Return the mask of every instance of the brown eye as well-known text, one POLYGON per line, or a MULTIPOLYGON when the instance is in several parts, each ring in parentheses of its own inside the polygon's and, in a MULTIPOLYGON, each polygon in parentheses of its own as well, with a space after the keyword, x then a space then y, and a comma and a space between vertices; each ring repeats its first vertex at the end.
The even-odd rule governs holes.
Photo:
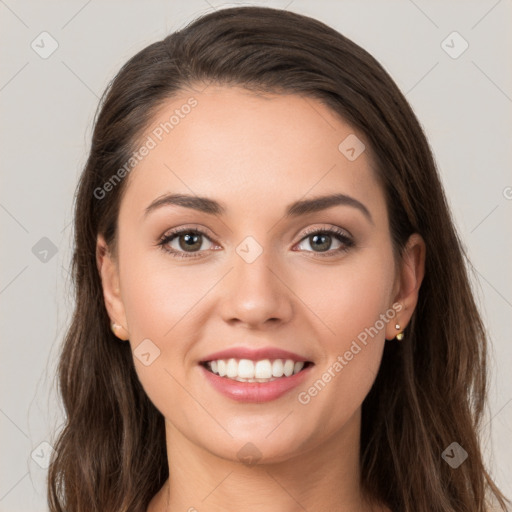
POLYGON ((355 245, 352 239, 342 231, 335 228, 329 229, 317 230, 306 234, 300 243, 299 247, 307 241, 312 250, 302 249, 307 251, 317 253, 322 256, 333 256, 349 250, 349 249, 355 245), (333 243, 339 246, 332 248, 333 243))
POLYGON ((200 249, 202 242, 202 234, 190 232, 185 234, 180 234, 177 236, 179 243, 180 248, 187 252, 194 251, 200 249))
POLYGON ((317 249, 322 252, 329 250, 332 243, 332 236, 325 234, 315 234, 308 237, 311 247, 315 247, 317 249))
POLYGON ((164 236, 158 244, 166 252, 176 257, 196 257, 200 256, 200 253, 209 250, 203 247, 205 240, 211 241, 207 235, 198 229, 183 229, 174 231, 164 236))

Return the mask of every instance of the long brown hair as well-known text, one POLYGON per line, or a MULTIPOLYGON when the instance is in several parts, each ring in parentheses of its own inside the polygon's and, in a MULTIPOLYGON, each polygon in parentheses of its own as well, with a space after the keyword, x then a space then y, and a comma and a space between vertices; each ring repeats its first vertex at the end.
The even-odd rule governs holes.
POLYGON ((483 512, 489 509, 491 497, 506 511, 506 500, 485 470, 479 438, 487 391, 487 337, 469 284, 467 259, 456 232, 428 142, 410 106, 387 72, 369 53, 327 25, 297 13, 262 7, 239 7, 216 11, 140 51, 122 67, 103 95, 97 112, 90 153, 76 192, 72 273, 77 305, 64 343, 59 364, 59 387, 66 413, 66 425, 56 440, 48 478, 48 498, 51 512, 143 512, 168 477, 164 418, 148 398, 137 377, 129 344, 120 343, 110 331, 95 254, 97 235, 102 233, 110 247, 115 247, 117 217, 126 179, 101 196, 97 193, 128 160, 157 109, 174 94, 198 84, 240 85, 254 91, 298 94, 320 100, 366 137, 386 199, 393 245, 398 259, 409 236, 416 231, 426 242, 426 268, 417 306, 402 342, 387 342, 377 380, 362 405, 361 458, 361 482, 367 495, 397 512, 483 512), (440 454, 455 440, 468 454, 468 459, 454 470, 440 454))

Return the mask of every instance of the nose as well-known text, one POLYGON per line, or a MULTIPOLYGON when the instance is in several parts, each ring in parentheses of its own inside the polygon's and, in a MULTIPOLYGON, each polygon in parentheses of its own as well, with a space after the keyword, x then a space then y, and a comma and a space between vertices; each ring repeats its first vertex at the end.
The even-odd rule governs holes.
POLYGON ((238 324, 250 329, 264 328, 289 322, 293 313, 293 293, 286 284, 286 278, 279 270, 282 266, 277 265, 275 256, 269 251, 264 251, 251 263, 245 260, 236 253, 232 254, 234 267, 223 280, 221 293, 223 298, 220 307, 222 318, 228 323, 234 325, 238 324))

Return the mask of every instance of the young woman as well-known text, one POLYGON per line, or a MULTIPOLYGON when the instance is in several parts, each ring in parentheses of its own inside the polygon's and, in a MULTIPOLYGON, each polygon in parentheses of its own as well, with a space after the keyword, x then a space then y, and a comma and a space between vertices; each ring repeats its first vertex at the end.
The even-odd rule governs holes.
POLYGON ((298 14, 270 8, 244 7, 216 11, 142 50, 124 65, 105 93, 95 125, 90 154, 76 193, 74 269, 76 309, 62 352, 59 378, 68 422, 56 441, 47 485, 51 512, 306 511, 481 512, 508 505, 485 469, 478 437, 481 415, 486 402, 486 335, 470 288, 466 264, 426 138, 410 106, 387 73, 366 51, 323 23, 298 14))

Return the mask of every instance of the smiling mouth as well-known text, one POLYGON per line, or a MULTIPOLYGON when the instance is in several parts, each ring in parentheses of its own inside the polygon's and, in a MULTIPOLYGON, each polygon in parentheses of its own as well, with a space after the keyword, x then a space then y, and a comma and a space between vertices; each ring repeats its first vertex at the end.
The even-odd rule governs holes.
POLYGON ((247 359, 237 359, 231 358, 208 361, 205 361, 200 363, 204 368, 217 376, 240 382, 260 383, 271 382, 275 380, 288 378, 298 374, 315 363, 308 361, 295 361, 291 359, 267 359, 255 361, 247 359))

